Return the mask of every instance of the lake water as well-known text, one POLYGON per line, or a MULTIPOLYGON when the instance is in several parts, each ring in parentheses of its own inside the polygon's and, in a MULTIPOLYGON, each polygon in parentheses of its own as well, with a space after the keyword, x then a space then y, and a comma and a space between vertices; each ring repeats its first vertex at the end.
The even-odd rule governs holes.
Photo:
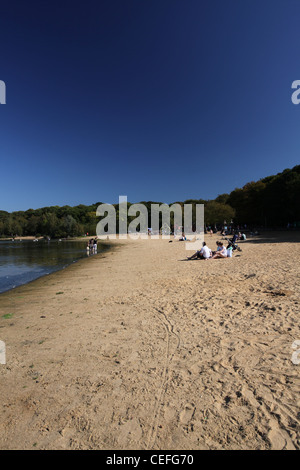
MULTIPOLYGON (((4 292, 21 285, 25 284, 42 276, 64 268, 80 259, 87 257, 86 243, 82 242, 52 240, 48 242, 44 240, 40 240, 37 242, 29 241, 0 241, 0 293, 4 292)), ((107 247, 98 243, 98 253, 107 247)))

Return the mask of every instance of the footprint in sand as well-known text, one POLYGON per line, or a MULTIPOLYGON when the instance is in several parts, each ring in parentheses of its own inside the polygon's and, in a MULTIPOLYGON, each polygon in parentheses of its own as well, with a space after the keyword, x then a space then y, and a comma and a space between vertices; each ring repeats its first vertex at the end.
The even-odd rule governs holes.
POLYGON ((179 417, 182 424, 187 425, 191 420, 194 414, 195 410, 195 408, 193 404, 187 403, 184 408, 180 413, 179 417))

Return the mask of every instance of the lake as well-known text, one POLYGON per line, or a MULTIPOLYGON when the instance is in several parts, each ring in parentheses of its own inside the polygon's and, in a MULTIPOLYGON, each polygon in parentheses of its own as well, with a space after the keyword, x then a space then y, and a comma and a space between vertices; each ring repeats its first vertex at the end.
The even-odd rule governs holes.
MULTIPOLYGON (((40 277, 64 268, 80 259, 90 256, 96 256, 88 254, 85 242, 51 240, 51 241, 40 240, 36 242, 22 240, 24 241, 0 241, 0 293, 7 291, 16 287, 27 283, 40 277)), ((98 244, 98 254, 108 247, 98 244)))

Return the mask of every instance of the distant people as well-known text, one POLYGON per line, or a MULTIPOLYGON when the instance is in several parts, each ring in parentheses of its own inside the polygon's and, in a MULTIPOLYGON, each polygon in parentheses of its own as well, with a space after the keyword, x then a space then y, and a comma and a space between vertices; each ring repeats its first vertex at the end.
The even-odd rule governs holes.
POLYGON ((93 252, 96 253, 97 253, 97 236, 93 241, 93 252))
POLYGON ((209 259, 212 255, 212 250, 207 247, 206 242, 203 242, 201 250, 197 250, 191 257, 188 257, 189 260, 196 259, 209 259))
POLYGON ((93 252, 94 240, 93 238, 89 240, 89 246, 90 252, 93 252))

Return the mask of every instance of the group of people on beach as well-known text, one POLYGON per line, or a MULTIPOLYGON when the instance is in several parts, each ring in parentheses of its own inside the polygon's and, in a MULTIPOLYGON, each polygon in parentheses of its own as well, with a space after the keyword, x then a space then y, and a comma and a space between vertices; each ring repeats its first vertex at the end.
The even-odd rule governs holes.
POLYGON ((230 254, 227 249, 223 244, 223 242, 219 241, 216 242, 217 246, 217 250, 213 251, 206 245, 206 242, 203 242, 201 250, 197 250, 191 257, 188 257, 188 260, 197 259, 204 259, 206 260, 220 258, 226 258, 231 256, 231 252, 230 254))
POLYGON ((97 237, 90 239, 87 244, 87 250, 88 254, 96 254, 97 252, 97 237))

